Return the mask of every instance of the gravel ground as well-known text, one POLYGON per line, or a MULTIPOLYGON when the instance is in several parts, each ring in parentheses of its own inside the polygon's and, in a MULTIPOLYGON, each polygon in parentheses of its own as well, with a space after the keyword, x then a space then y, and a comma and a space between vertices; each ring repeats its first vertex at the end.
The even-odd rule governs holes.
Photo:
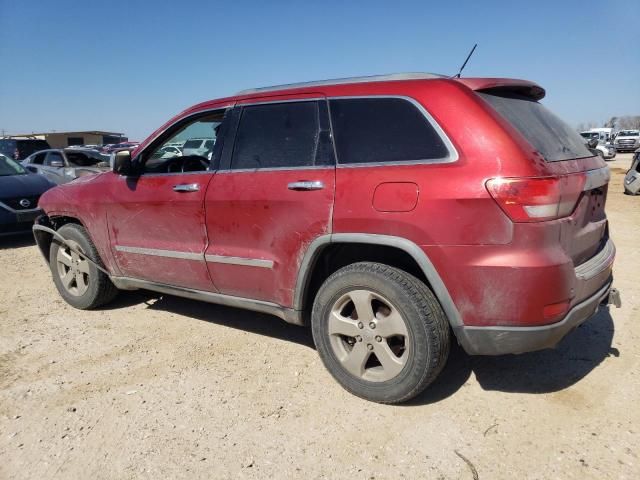
POLYGON ((490 358, 469 357, 456 348, 438 382, 408 406, 384 406, 366 402, 344 392, 324 369, 313 348, 309 331, 269 316, 143 292, 124 292, 109 309, 89 312, 74 310, 60 299, 31 237, 0 239, 0 479, 114 478, 397 478, 472 479, 476 470, 478 478, 640 479, 640 345, 640 289, 636 286, 640 264, 640 198, 622 195, 622 175, 630 163, 630 155, 621 155, 611 164, 613 176, 607 207, 612 234, 619 250, 614 281, 622 296, 623 308, 602 312, 566 338, 558 349, 518 356, 490 358))

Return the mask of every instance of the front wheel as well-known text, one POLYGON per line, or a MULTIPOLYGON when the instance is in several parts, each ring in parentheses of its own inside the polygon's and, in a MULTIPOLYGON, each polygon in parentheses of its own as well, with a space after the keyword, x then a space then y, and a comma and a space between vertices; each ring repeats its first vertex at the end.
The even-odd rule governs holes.
POLYGON ((75 224, 65 224, 57 232, 68 241, 65 245, 54 238, 50 248, 50 267, 57 290, 67 303, 78 309, 90 309, 98 307, 109 302, 117 295, 118 291, 106 274, 98 269, 87 260, 76 252, 78 251, 100 263, 100 259, 97 250, 83 226, 75 224))
POLYGON ((348 391, 367 400, 383 403, 399 403, 409 400, 424 390, 437 376, 445 365, 450 345, 449 325, 440 305, 431 290, 421 281, 404 271, 378 263, 363 262, 353 264, 338 270, 323 283, 315 299, 312 314, 312 329, 314 341, 323 363, 336 380, 348 391))

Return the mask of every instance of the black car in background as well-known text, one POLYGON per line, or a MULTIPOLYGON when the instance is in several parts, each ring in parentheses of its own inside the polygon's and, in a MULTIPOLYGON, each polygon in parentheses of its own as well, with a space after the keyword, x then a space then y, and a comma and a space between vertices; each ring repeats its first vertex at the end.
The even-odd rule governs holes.
POLYGON ((8 235, 25 232, 30 232, 35 218, 40 215, 41 211, 38 207, 38 201, 42 193, 56 185, 41 175, 28 172, 24 167, 14 160, 0 153, 0 236, 8 235))
POLYGON ((18 161, 25 159, 33 153, 42 150, 51 148, 47 141, 41 139, 31 138, 0 138, 0 154, 18 161))

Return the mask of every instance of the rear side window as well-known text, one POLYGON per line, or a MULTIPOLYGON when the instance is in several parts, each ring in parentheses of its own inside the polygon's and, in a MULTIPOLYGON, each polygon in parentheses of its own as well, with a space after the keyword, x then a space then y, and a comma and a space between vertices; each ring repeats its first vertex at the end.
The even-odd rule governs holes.
POLYGON ((566 160, 593 156, 585 144, 585 140, 576 132, 541 104, 528 98, 515 95, 497 95, 485 93, 478 93, 485 100, 528 140, 531 145, 549 162, 566 160))
POLYGON ((183 148, 191 149, 194 148, 200 148, 201 145, 203 141, 198 139, 199 140, 189 140, 184 143, 183 148))
POLYGON ((449 153, 442 139, 424 115, 413 103, 401 98, 361 98, 356 99, 336 99, 330 101, 331 118, 339 164, 383 162, 398 162, 439 159, 447 158, 449 153))
POLYGON ((246 169, 313 166, 315 163, 319 140, 319 115, 317 102, 310 101, 248 106, 243 108, 237 132, 231 165, 231 169, 246 169))

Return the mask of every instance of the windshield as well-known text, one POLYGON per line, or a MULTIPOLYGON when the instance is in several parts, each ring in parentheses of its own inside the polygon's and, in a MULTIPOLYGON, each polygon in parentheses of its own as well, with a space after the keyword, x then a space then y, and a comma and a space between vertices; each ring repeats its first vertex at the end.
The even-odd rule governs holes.
POLYGON ((586 147, 584 140, 570 127, 541 104, 528 98, 517 95, 478 93, 485 100, 514 127, 521 133, 524 137, 548 162, 567 160, 594 156, 586 147))
POLYGON ((108 162, 108 158, 102 156, 98 154, 95 155, 76 152, 65 151, 66 155, 70 163, 76 166, 84 167, 93 166, 99 163, 104 162, 108 162))
POLYGON ((640 136, 640 131, 636 130, 623 130, 618 133, 618 136, 640 136))
POLYGON ((0 155, 0 176, 5 176, 20 175, 27 174, 27 172, 20 164, 13 160, 3 155, 0 155))
POLYGON ((44 140, 33 139, 35 140, 17 140, 17 148, 20 152, 20 158, 24 158, 30 155, 35 152, 42 150, 49 149, 50 147, 48 143, 44 140))
POLYGON ((584 138, 588 139, 595 138, 599 138, 599 134, 596 132, 583 132, 579 134, 584 138))

